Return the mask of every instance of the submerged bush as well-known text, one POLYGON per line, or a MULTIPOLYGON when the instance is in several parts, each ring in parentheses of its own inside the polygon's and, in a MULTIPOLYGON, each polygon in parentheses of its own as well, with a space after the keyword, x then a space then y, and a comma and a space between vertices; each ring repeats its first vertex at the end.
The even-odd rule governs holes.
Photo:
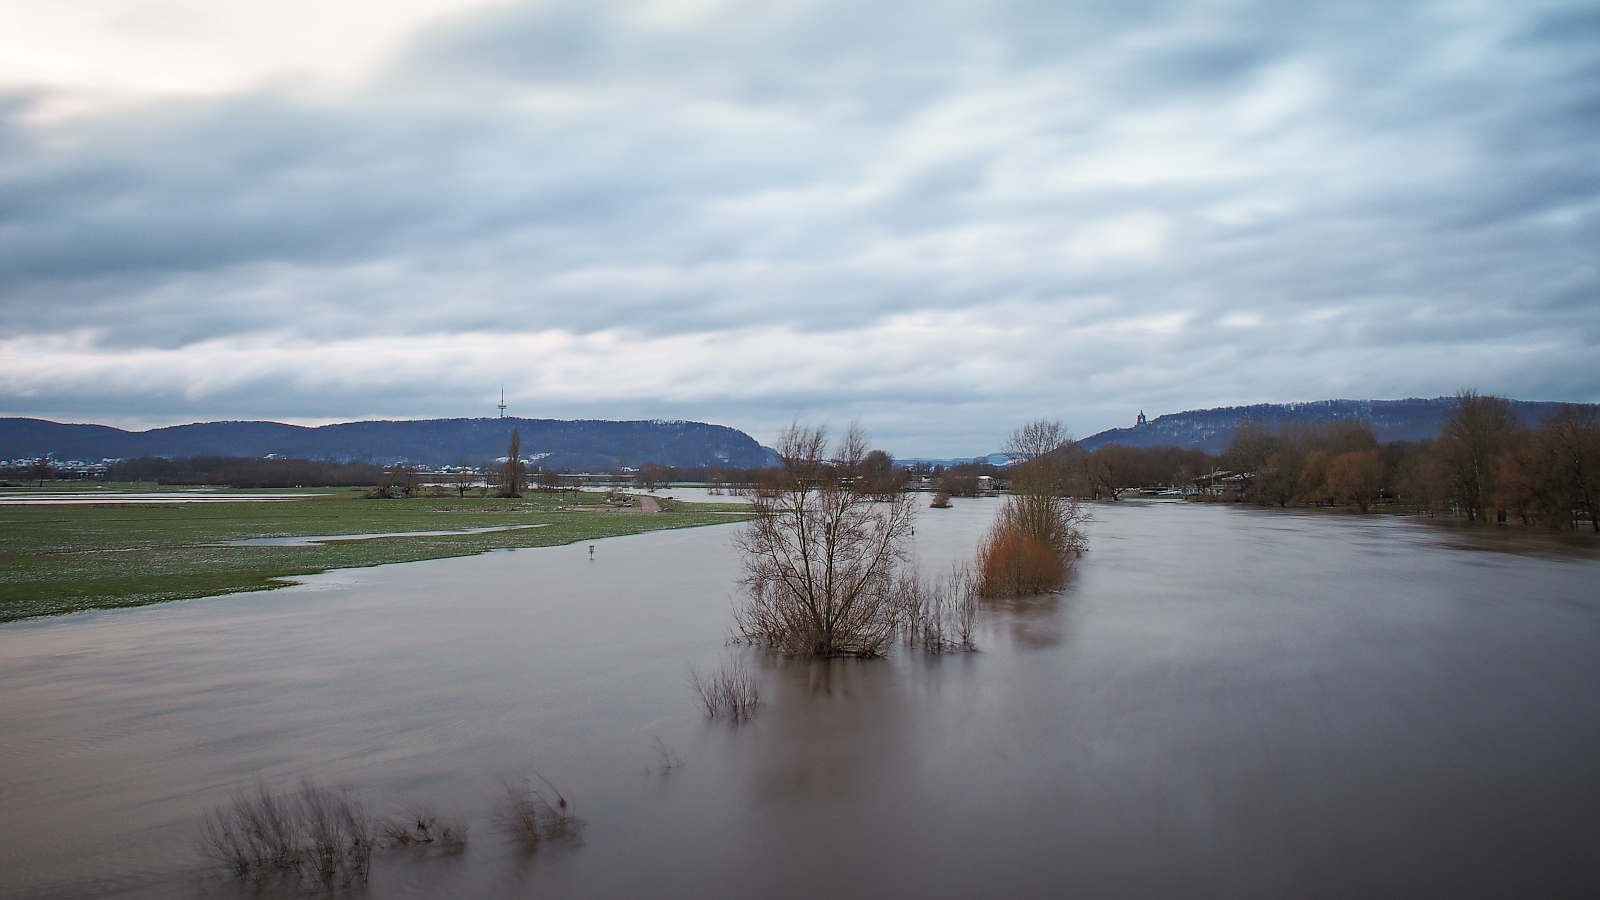
POLYGON ((957 565, 944 583, 935 583, 915 573, 901 575, 897 588, 901 611, 902 638, 908 647, 920 648, 929 653, 966 652, 976 650, 975 631, 978 600, 970 568, 957 565))
POLYGON ((825 429, 795 425, 779 440, 780 467, 752 504, 753 517, 736 540, 744 558, 746 601, 736 614, 741 639, 792 656, 831 657, 875 657, 887 652, 899 625, 894 588, 898 565, 903 561, 915 511, 908 494, 896 493, 881 499, 854 489, 866 468, 868 453, 863 433, 854 425, 830 454, 825 429))
POLYGON ((1071 565, 1086 547, 1081 526, 1087 515, 1079 504, 1070 498, 1037 494, 1023 494, 1008 497, 978 554, 978 593, 984 596, 1010 596, 1045 592, 1059 589, 1071 565))
POLYGON ((754 718, 761 701, 758 687, 754 678, 742 660, 736 659, 720 667, 716 673, 704 678, 691 668, 691 678, 708 718, 726 718, 735 723, 754 718))

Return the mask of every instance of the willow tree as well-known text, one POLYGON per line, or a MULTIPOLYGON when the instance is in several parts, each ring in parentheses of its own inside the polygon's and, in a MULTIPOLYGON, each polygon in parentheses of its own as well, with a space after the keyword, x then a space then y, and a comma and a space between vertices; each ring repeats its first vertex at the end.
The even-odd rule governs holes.
POLYGON ((854 423, 830 453, 826 429, 793 424, 778 442, 779 466, 773 481, 757 493, 753 518, 735 540, 743 554, 746 601, 737 613, 737 626, 744 640, 791 655, 820 657, 879 656, 888 650, 899 622, 895 574, 905 559, 915 508, 904 492, 878 497, 855 489, 865 472, 868 456, 864 433, 854 423))

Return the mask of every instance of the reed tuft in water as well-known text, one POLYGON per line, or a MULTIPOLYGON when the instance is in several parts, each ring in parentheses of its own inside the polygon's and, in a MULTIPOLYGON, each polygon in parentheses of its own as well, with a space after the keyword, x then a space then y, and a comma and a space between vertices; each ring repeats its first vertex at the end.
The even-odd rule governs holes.
POLYGON ((583 823, 577 818, 569 801, 543 776, 534 775, 543 786, 535 786, 530 779, 524 778, 514 781, 502 781, 506 794, 500 822, 503 829, 526 852, 534 852, 544 841, 575 837, 583 823))
POLYGON ((240 878, 260 884, 277 880, 299 889, 314 892, 358 887, 367 884, 374 842, 371 823, 359 798, 351 792, 326 789, 307 779, 296 793, 273 794, 260 782, 253 791, 239 794, 230 806, 214 809, 202 827, 201 850, 240 878))
POLYGON ((415 808, 404 817, 383 822, 380 828, 385 846, 392 848, 416 847, 435 848, 444 854, 451 855, 464 851, 467 844, 467 827, 464 823, 447 821, 441 822, 438 816, 424 808, 415 808))
POLYGON ((721 666, 714 674, 703 677, 691 668, 691 680, 708 717, 713 719, 725 718, 735 723, 743 722, 754 717, 761 703, 759 689, 754 677, 742 660, 735 659, 721 666))
POLYGON ((683 765, 682 758, 674 751, 667 747, 663 739, 658 735, 652 738, 652 762, 646 766, 646 772, 655 775, 667 775, 673 770, 683 765))

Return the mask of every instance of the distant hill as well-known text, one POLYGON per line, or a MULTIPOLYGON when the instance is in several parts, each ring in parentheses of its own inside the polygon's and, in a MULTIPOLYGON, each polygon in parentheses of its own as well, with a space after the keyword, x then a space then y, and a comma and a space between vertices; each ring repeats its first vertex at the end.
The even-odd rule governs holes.
POLYGON ((546 467, 564 470, 593 470, 650 462, 679 467, 720 466, 743 468, 771 465, 776 456, 743 432, 728 427, 695 422, 568 420, 499 418, 358 422, 309 427, 254 421, 210 422, 132 432, 101 425, 63 424, 31 418, 0 418, 0 459, 33 458, 44 455, 61 460, 125 459, 146 456, 180 459, 196 456, 281 457, 382 464, 402 462, 431 466, 481 462, 504 457, 512 428, 520 429, 522 455, 546 467))
MULTIPOLYGON (((1141 447, 1172 445, 1197 448, 1215 453, 1225 449, 1241 419, 1258 419, 1276 426, 1342 420, 1369 423, 1379 441, 1435 439, 1456 405, 1452 396, 1428 399, 1378 400, 1331 400, 1284 404, 1265 404, 1186 411, 1161 416, 1139 426, 1106 430, 1079 441, 1089 451, 1107 444, 1141 447)), ((1536 425, 1541 416, 1563 405, 1555 402, 1510 400, 1525 425, 1536 425)))

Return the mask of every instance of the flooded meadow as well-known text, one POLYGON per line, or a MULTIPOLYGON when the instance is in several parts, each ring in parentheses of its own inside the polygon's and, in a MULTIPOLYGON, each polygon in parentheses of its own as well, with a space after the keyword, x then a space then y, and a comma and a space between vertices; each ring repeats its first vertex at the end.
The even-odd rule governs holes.
MULTIPOLYGON (((730 643, 740 567, 731 525, 666 531, 565 546, 329 572, 285 589, 0 625, 0 894, 9 897, 293 896, 290 889, 242 884, 206 861, 197 844, 206 814, 256 784, 291 791, 304 779, 358 792, 371 814, 397 817, 425 809, 468 828, 464 852, 393 848, 375 852, 365 897, 1110 897, 1589 896, 1600 868, 1600 550, 1593 539, 1455 528, 1404 518, 1130 502, 1095 505, 1088 550, 1062 593, 984 604, 975 653, 932 656, 902 650, 883 660, 790 661, 730 643), (506 783, 545 778, 570 800, 581 829, 528 852, 504 833, 506 783), (738 726, 705 718, 690 677, 740 658, 762 691, 758 715, 738 726)), ((971 557, 998 501, 959 499, 953 509, 921 511, 914 542, 921 566, 934 576, 971 557)))

